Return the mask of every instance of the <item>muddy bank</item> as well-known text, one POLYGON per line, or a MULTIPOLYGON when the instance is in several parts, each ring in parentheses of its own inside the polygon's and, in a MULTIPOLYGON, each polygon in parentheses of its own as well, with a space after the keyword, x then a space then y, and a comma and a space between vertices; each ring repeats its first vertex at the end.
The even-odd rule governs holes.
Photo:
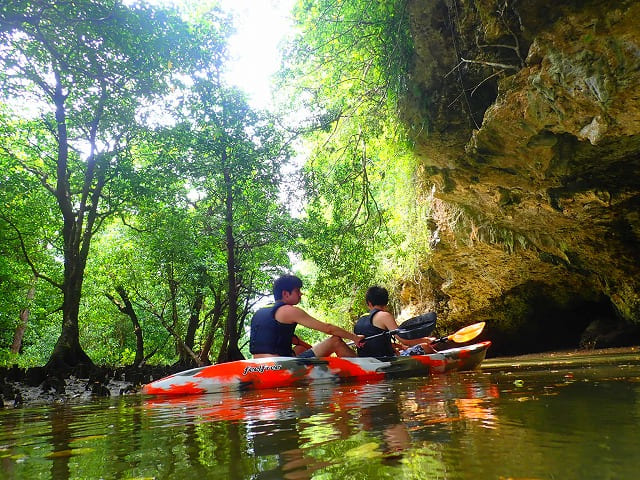
POLYGON ((98 397, 126 395, 139 393, 142 386, 151 381, 187 369, 187 366, 155 366, 111 368, 82 366, 66 371, 52 371, 42 367, 23 369, 16 366, 9 368, 0 368, 0 408, 15 408, 61 402, 89 400, 98 397))
POLYGON ((491 358, 484 361, 481 369, 486 372, 499 371, 506 371, 513 372, 549 370, 594 368, 598 366, 609 365, 618 367, 633 365, 640 365, 640 345, 626 347, 593 349, 567 350, 491 358))

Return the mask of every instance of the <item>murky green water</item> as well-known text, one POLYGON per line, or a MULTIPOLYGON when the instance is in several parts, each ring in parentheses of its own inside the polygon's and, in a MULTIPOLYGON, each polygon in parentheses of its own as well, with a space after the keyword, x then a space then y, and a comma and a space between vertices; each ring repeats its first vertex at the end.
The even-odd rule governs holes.
POLYGON ((561 355, 487 361, 482 371, 444 376, 317 389, 288 389, 219 396, 186 397, 171 400, 126 396, 87 403, 0 411, 0 479, 307 479, 636 479, 640 471, 640 352, 631 352, 585 356, 561 355))

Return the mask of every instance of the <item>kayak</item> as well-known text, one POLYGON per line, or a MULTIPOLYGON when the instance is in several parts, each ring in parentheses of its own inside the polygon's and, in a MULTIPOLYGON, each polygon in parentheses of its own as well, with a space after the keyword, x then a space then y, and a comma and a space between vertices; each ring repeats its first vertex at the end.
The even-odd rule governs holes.
POLYGON ((328 383, 363 382, 390 378, 424 376, 476 369, 484 359, 491 342, 485 341, 476 344, 448 349, 426 355, 402 356, 379 359, 367 357, 319 357, 307 358, 285 357, 271 357, 236 361, 191 369, 151 382, 143 387, 142 393, 152 395, 189 395, 215 393, 284 387, 293 387, 328 383))

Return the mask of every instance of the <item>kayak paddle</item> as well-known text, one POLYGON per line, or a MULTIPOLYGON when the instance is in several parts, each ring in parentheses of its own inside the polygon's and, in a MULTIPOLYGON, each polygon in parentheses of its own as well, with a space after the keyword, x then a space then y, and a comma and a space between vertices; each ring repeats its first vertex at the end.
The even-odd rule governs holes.
POLYGON ((384 332, 364 338, 364 341, 384 335, 396 335, 404 339, 410 340, 424 337, 431 333, 435 327, 436 321, 436 314, 433 312, 429 312, 424 314, 414 317, 405 321, 396 329, 384 332))
POLYGON ((445 342, 449 340, 458 343, 463 343, 468 341, 478 336, 482 331, 485 325, 485 322, 479 322, 458 330, 454 333, 447 336, 442 337, 430 343, 432 345, 445 342))
MULTIPOLYGON (((384 335, 397 335, 404 339, 410 340, 424 337, 430 333, 435 325, 435 318, 432 326, 427 322, 421 323, 415 320, 429 314, 425 314, 418 317, 415 317, 402 324, 403 325, 408 322, 415 321, 413 325, 408 328, 401 326, 397 329, 370 336, 363 339, 365 341, 372 338, 384 335)), ((484 328, 486 322, 479 322, 460 329, 454 333, 434 340, 431 345, 445 342, 450 340, 456 343, 464 343, 478 336, 484 328)))

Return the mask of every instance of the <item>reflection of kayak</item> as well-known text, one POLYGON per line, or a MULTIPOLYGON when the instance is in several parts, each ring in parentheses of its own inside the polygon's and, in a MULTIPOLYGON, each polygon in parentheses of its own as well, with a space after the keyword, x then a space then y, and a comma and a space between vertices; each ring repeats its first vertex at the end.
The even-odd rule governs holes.
POLYGON ((192 369, 157 380, 143 387, 143 394, 176 395, 215 393, 233 390, 243 390, 310 385, 308 384, 354 382, 376 380, 387 378, 421 376, 475 369, 484 359, 491 342, 486 341, 477 344, 444 350, 427 355, 387 358, 389 359, 323 357, 319 358, 305 358, 275 357, 236 361, 192 369))
POLYGON ((272 430, 275 421, 298 420, 310 418, 320 414, 323 419, 331 416, 329 423, 342 432, 348 431, 355 418, 362 424, 389 425, 389 416, 396 416, 395 422, 418 422, 423 425, 449 422, 469 418, 479 418, 491 422, 493 415, 490 399, 499 398, 500 391, 487 375, 462 375, 452 374, 402 380, 396 379, 344 384, 311 384, 300 387, 240 391, 231 389, 216 394, 188 395, 165 395, 147 396, 143 406, 160 419, 158 423, 165 425, 167 421, 194 424, 212 421, 248 421, 246 425, 263 426, 272 430))

